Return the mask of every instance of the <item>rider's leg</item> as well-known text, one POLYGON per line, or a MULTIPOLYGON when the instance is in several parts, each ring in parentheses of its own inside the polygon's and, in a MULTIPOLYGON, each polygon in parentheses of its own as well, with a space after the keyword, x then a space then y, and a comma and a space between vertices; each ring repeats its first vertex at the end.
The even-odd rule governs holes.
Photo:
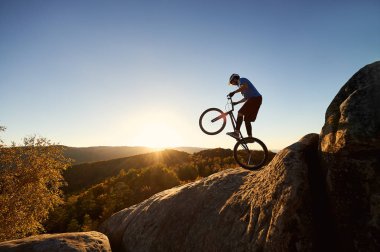
POLYGON ((248 136, 248 137, 252 137, 252 126, 250 121, 246 120, 245 119, 245 124, 248 136))
POLYGON ((243 114, 239 113, 238 114, 237 120, 236 122, 236 126, 234 132, 228 132, 227 135, 231 135, 230 136, 235 138, 238 139, 240 138, 240 128, 242 124, 243 120, 243 114))
POLYGON ((235 132, 239 132, 243 121, 243 114, 239 113, 238 114, 236 125, 235 132))

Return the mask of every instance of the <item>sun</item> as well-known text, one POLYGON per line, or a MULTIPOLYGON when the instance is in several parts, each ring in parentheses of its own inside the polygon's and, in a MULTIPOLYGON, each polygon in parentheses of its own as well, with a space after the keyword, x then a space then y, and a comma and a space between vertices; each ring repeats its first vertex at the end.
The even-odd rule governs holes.
POLYGON ((168 124, 164 122, 152 122, 142 125, 138 133, 136 136, 136 141, 139 145, 144 146, 161 149, 164 148, 176 147, 181 145, 182 139, 178 132, 175 128, 168 124))

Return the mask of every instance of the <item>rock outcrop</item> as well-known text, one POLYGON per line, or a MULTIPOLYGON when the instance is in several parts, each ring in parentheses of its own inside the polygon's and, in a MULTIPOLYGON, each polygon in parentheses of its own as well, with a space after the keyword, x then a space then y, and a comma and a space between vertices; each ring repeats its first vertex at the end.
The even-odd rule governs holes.
POLYGON ((380 251, 380 61, 364 67, 347 82, 332 101, 326 112, 326 121, 320 135, 310 134, 278 153, 271 163, 258 172, 251 172, 240 169, 232 169, 223 171, 201 180, 162 192, 141 203, 116 213, 102 224, 101 231, 107 234, 114 249, 124 251, 289 251, 380 251))
POLYGON ((124 251, 248 251, 275 250, 279 251, 294 250, 311 250, 314 237, 313 230, 311 202, 312 195, 309 180, 309 171, 310 163, 317 161, 317 156, 309 153, 317 153, 318 143, 318 134, 309 134, 296 143, 281 151, 266 168, 256 172, 239 169, 229 169, 192 183, 170 189, 155 195, 139 204, 123 210, 110 217, 101 227, 101 231, 109 237, 113 249, 124 251))
POLYGON ((99 251, 106 252, 111 251, 110 245, 108 239, 105 235, 94 231, 89 232, 68 233, 56 234, 50 234, 38 235, 16 240, 13 240, 0 243, 0 252, 4 252, 8 251, 13 252, 45 252, 60 251, 64 252, 79 251, 99 251))
POLYGON ((326 121, 320 135, 320 146, 321 168, 324 170, 330 209, 338 245, 343 250, 379 251, 380 247, 380 61, 366 66, 356 73, 341 89, 331 103, 326 112, 326 121))

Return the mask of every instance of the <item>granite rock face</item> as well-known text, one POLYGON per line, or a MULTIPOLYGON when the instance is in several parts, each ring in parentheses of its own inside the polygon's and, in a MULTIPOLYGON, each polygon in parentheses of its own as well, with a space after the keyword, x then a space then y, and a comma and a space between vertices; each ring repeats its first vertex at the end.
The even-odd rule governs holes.
POLYGON ((259 171, 251 172, 240 169, 232 169, 223 171, 198 181, 162 192, 141 203, 116 213, 102 224, 101 229, 109 238, 114 249, 124 251, 301 251, 323 251, 327 250, 344 251, 380 251, 380 62, 375 62, 359 70, 341 89, 331 103, 326 112, 326 120, 320 135, 310 134, 278 153, 271 163, 259 171))
POLYGON ((321 131, 319 148, 322 168, 325 174, 325 179, 330 210, 333 221, 333 227, 337 237, 338 246, 342 249, 349 250, 378 251, 380 247, 380 62, 375 62, 359 70, 340 90, 327 109, 325 123, 321 131))
POLYGON ((198 181, 164 191, 155 195, 141 203, 116 213, 102 224, 101 231, 108 236, 114 250, 129 251, 275 251, 295 250, 303 251, 312 249, 313 231, 311 203, 311 193, 309 184, 308 167, 310 153, 317 153, 318 139, 318 134, 309 134, 296 143, 281 151, 268 166, 256 173, 241 169, 230 169, 220 172, 198 181))
POLYGON ((94 231, 89 232, 64 233, 58 234, 50 234, 38 235, 16 240, 5 241, 0 243, 0 252, 7 252, 5 251, 14 252, 48 252, 57 251, 66 252, 83 251, 94 252, 96 251, 107 252, 111 251, 111 248, 108 239, 105 235, 94 231))

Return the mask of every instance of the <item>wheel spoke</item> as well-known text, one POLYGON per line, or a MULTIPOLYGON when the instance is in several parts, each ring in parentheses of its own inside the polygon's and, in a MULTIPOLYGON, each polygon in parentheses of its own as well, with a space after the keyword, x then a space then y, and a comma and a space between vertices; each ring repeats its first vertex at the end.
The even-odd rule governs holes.
POLYGON ((252 164, 251 163, 250 160, 251 162, 251 155, 250 153, 248 161, 248 165, 252 164))
POLYGON ((202 131, 207 134, 212 135, 214 135, 220 133, 224 128, 226 124, 226 119, 225 114, 222 110, 215 108, 210 108, 202 113, 199 120, 199 125, 202 131))
POLYGON ((249 149, 246 143, 242 143, 243 148, 249 152, 249 149))
POLYGON ((239 140, 236 144, 234 148, 234 157, 238 164, 244 168, 251 169, 257 169, 263 165, 266 161, 268 155, 266 146, 260 140, 253 138, 244 138, 239 140))

